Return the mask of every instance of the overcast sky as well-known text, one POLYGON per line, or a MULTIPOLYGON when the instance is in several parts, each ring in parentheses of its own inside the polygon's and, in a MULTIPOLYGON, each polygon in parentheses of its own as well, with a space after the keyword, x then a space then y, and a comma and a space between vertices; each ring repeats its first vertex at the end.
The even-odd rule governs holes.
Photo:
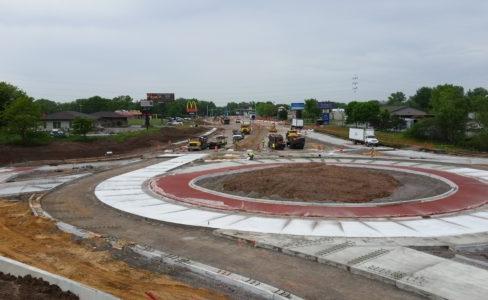
POLYGON ((145 92, 174 92, 177 96, 212 100, 219 104, 229 101, 267 100, 283 103, 310 98, 348 102, 353 99, 386 99, 390 93, 398 90, 410 95, 419 87, 451 82, 469 88, 481 86, 488 87, 488 1, 410 0, 358 1, 230 1, 136 1, 86 1, 0 0, 0 81, 7 81, 20 87, 33 97, 64 101, 96 95, 111 97, 128 94, 137 99, 145 97, 145 92), (352 90, 352 78, 355 73, 359 78, 358 90, 355 96, 352 90))

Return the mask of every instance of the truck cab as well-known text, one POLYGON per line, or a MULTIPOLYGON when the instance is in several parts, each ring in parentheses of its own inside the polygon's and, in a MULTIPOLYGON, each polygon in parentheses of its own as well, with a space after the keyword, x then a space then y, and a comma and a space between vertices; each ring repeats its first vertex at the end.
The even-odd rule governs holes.
POLYGON ((377 146, 379 142, 377 138, 373 135, 367 135, 365 138, 365 145, 368 146, 377 146))

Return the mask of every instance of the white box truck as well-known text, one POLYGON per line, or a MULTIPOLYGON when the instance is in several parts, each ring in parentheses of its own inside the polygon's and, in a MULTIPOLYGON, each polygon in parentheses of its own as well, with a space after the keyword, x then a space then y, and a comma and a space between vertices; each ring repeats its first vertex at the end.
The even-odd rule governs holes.
POLYGON ((299 129, 303 128, 304 124, 303 119, 301 119, 293 118, 292 121, 291 127, 294 128, 299 128, 299 129))
POLYGON ((360 143, 364 144, 368 146, 377 146, 379 142, 374 133, 374 129, 358 128, 349 128, 349 139, 354 142, 354 144, 360 143))

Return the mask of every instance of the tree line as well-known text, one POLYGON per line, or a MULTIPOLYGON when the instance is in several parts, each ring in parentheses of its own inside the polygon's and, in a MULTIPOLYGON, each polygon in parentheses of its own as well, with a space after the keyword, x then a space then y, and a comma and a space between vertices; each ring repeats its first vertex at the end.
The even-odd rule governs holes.
POLYGON ((386 106, 407 106, 425 111, 429 115, 420 120, 407 130, 406 134, 413 137, 427 140, 443 142, 474 148, 480 150, 488 150, 488 90, 481 87, 466 91, 463 87, 450 84, 446 84, 433 87, 420 87, 415 94, 408 98, 401 92, 392 93, 384 103, 374 100, 363 102, 352 101, 348 103, 345 110, 347 118, 347 123, 352 124, 362 123, 371 125, 379 129, 388 130, 402 127, 402 120, 395 116, 391 116, 386 106))

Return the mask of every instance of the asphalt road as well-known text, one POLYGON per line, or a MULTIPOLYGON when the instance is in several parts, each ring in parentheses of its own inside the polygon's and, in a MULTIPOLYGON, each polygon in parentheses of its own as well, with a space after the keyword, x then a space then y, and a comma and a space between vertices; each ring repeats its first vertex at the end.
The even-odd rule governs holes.
POLYGON ((398 289, 391 285, 356 275, 344 270, 276 252, 244 245, 213 235, 212 230, 199 228, 193 228, 156 222, 150 222, 138 217, 126 215, 106 206, 98 201, 93 193, 95 186, 105 179, 156 162, 147 160, 135 165, 127 166, 96 174, 62 187, 46 195, 42 202, 42 207, 54 217, 70 224, 96 232, 141 244, 148 245, 156 249, 172 253, 265 282, 308 299, 419 299, 418 296, 398 289))

